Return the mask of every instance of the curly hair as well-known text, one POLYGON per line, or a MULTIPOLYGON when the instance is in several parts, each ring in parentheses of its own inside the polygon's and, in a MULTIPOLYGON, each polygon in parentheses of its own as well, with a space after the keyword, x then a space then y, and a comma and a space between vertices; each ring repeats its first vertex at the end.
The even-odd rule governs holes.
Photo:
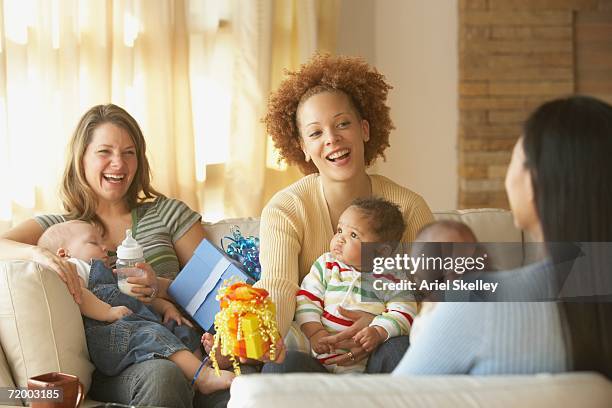
POLYGON ((386 102, 388 91, 392 88, 375 68, 371 68, 363 59, 354 57, 334 56, 327 54, 316 54, 308 63, 304 64, 295 72, 286 71, 288 77, 282 82, 277 90, 270 95, 267 114, 264 118, 266 128, 281 156, 289 164, 297 164, 305 175, 319 171, 312 162, 306 162, 300 143, 300 138, 297 122, 297 109, 306 99, 315 94, 327 91, 345 93, 360 117, 369 122, 370 140, 365 144, 364 157, 366 166, 370 165, 378 156, 384 157, 384 151, 389 145, 389 132, 394 129, 386 102))
POLYGON ((401 211, 397 205, 380 197, 370 197, 368 198, 358 198, 351 202, 351 206, 356 208, 364 214, 370 221, 370 226, 375 234, 384 242, 399 242, 401 239, 406 228, 406 224, 401 211))

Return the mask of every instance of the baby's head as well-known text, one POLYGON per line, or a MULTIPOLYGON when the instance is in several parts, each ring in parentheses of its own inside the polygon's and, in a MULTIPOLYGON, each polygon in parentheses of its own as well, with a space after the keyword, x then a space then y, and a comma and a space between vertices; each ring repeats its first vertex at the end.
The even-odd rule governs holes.
POLYGON ((398 206, 381 198, 372 197, 372 198, 357 199, 341 214, 337 228, 337 232, 330 242, 330 251, 336 259, 361 271, 361 244, 371 242, 385 243, 401 241, 406 226, 402 214, 398 206))
POLYGON ((414 257, 424 253, 432 257, 439 256, 444 257, 448 256, 455 257, 460 257, 473 256, 479 248, 477 239, 474 233, 469 226, 461 222, 450 220, 439 220, 426 225, 419 231, 412 246, 411 254, 414 257))
MULTIPOLYGON (((469 226, 461 222, 449 220, 442 220, 430 223, 423 227, 416 236, 415 241, 411 246, 411 254, 412 258, 425 257, 432 259, 446 259, 450 257, 455 259, 469 257, 475 258, 479 250, 477 238, 469 226)), ((415 280, 418 288, 422 287, 421 282, 426 281, 430 283, 453 280, 461 276, 452 269, 445 269, 442 264, 433 262, 431 267, 420 267, 415 270, 412 276, 415 280)), ((419 289, 418 294, 421 300, 426 299, 431 300, 435 299, 434 294, 438 292, 426 289, 419 289)))
POLYGON ((106 262, 108 258, 107 252, 100 232, 95 226, 84 221, 77 220, 73 220, 53 225, 46 229, 38 241, 38 246, 45 248, 57 254, 61 253, 66 256, 83 260, 88 262, 92 259, 101 259, 106 262))
POLYGON ((469 226, 461 222, 449 220, 439 220, 426 225, 420 230, 415 239, 416 242, 432 242, 455 243, 476 243, 477 240, 475 235, 469 226))

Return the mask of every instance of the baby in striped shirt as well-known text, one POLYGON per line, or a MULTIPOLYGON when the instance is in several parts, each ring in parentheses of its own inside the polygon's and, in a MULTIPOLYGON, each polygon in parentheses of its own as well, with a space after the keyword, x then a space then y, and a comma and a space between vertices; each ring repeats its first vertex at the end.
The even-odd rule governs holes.
POLYGON ((401 212, 396 205, 381 198, 356 199, 340 216, 336 233, 330 243, 330 251, 320 256, 314 263, 309 273, 303 280, 297 295, 297 305, 295 319, 303 333, 308 337, 313 354, 327 370, 335 373, 354 372, 363 372, 368 359, 363 359, 347 366, 328 364, 328 360, 346 353, 352 357, 350 350, 338 349, 328 342, 328 337, 341 331, 352 325, 352 321, 346 319, 338 311, 339 307, 351 310, 364 311, 375 315, 370 325, 360 331, 353 337, 354 341, 370 352, 391 337, 409 334, 412 321, 416 313, 416 304, 405 299, 395 298, 386 301, 362 288, 362 273, 368 273, 362 270, 362 243, 379 243, 381 251, 391 252, 392 248, 389 243, 398 243, 401 239, 406 225, 401 212))

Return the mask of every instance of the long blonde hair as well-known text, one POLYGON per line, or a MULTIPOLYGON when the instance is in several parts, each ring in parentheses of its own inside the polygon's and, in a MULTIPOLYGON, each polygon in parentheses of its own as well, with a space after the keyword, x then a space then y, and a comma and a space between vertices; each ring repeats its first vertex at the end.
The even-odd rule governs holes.
POLYGON ((92 106, 81 118, 72 136, 68 146, 66 164, 60 189, 62 203, 69 219, 78 219, 94 223, 100 227, 105 234, 106 228, 96 213, 98 198, 96 194, 87 182, 83 165, 83 158, 86 150, 91 141, 94 130, 99 126, 105 123, 111 123, 125 130, 130 136, 135 146, 138 165, 134 178, 124 198, 127 207, 132 210, 140 203, 153 198, 163 196, 152 187, 150 181, 150 169, 146 154, 146 146, 143 134, 136 120, 125 110, 114 104, 92 106))

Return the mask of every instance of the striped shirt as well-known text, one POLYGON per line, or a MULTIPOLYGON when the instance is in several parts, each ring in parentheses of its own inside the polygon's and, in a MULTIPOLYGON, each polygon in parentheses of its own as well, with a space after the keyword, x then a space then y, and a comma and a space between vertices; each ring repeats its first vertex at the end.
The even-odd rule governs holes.
MULTIPOLYGON (((255 286, 267 289, 276 304, 279 329, 283 337, 288 331, 295 312, 295 295, 303 278, 308 274, 313 263, 321 254, 329 250, 329 244, 334 234, 335 227, 332 223, 320 176, 316 173, 304 177, 290 186, 275 194, 262 212, 260 227, 260 260, 262 268, 261 279, 255 286)), ((372 196, 381 197, 398 205, 402 213, 407 226, 401 241, 405 243, 413 241, 418 231, 425 225, 433 221, 432 213, 423 198, 409 189, 403 187, 380 175, 370 175, 372 196)))
MULTIPOLYGON (((333 334, 341 331, 352 325, 352 321, 345 319, 337 310, 339 306, 352 310, 364 311, 376 315, 369 326, 382 326, 387 332, 389 337, 393 337, 408 334, 414 317, 416 313, 416 303, 411 302, 399 301, 392 299, 386 302, 374 293, 365 293, 365 289, 361 285, 361 272, 335 259, 328 251, 318 258, 313 264, 309 274, 302 281, 301 288, 297 294, 297 303, 295 319, 299 326, 309 322, 320 322, 328 332, 333 334)), ((345 351, 336 349, 336 353, 316 356, 322 364, 345 351)), ((365 366, 365 359, 361 365, 365 366)))
MULTIPOLYGON (((192 210, 182 201, 158 196, 154 201, 143 203, 132 210, 132 232, 133 236, 143 248, 145 260, 153 267, 157 276, 172 279, 177 275, 180 270, 179 262, 173 244, 184 235, 195 223, 200 221, 201 216, 192 210)), ((34 218, 44 230, 55 224, 67 221, 66 215, 41 215, 34 218)))

